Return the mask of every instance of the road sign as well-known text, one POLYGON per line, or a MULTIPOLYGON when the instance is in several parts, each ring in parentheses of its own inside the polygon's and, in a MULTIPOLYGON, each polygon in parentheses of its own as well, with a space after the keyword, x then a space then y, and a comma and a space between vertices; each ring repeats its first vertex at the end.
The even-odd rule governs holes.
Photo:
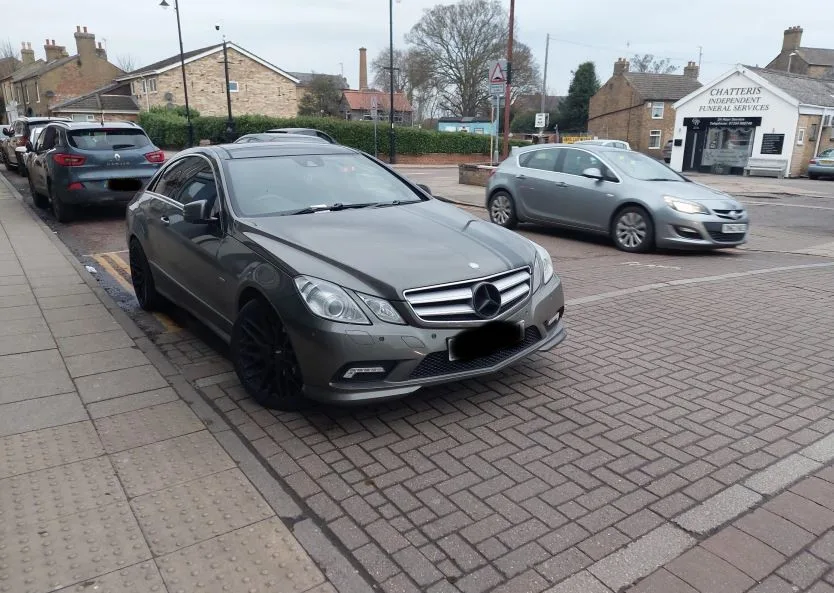
POLYGON ((490 90, 489 91, 490 95, 494 97, 497 96, 504 96, 506 87, 502 82, 497 84, 491 83, 489 86, 490 90))
POLYGON ((534 127, 539 128, 543 128, 547 127, 549 117, 549 113, 536 113, 535 118, 535 122, 534 127))
POLYGON ((372 115, 375 119, 377 115, 378 109, 378 98, 375 94, 371 98, 371 109, 372 115))
POLYGON ((488 75, 488 80, 490 84, 506 84, 507 80, 506 74, 507 70, 507 61, 503 59, 497 60, 490 64, 488 75))

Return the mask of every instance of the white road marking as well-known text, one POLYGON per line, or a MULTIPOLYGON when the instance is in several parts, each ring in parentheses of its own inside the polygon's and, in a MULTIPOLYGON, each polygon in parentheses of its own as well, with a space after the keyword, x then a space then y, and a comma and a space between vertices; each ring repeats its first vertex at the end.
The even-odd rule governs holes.
POLYGON ((810 209, 823 210, 834 210, 834 207, 817 206, 796 204, 779 203, 761 202, 757 202, 741 201, 742 204, 758 206, 766 206, 789 207, 810 209))

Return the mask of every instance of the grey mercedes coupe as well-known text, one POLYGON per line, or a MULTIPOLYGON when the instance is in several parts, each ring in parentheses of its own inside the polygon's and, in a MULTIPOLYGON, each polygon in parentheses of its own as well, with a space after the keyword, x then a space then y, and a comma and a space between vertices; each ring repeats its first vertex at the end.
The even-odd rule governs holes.
POLYGON ((429 192, 367 154, 342 146, 323 143, 266 142, 199 147, 180 152, 161 168, 127 208, 127 230, 132 280, 141 307, 154 310, 165 298, 186 309, 230 343, 231 357, 243 387, 262 405, 287 410, 300 408, 308 398, 329 402, 359 402, 403 396, 425 386, 493 373, 535 352, 550 349, 565 339, 563 290, 547 250, 529 240, 432 197, 429 192))

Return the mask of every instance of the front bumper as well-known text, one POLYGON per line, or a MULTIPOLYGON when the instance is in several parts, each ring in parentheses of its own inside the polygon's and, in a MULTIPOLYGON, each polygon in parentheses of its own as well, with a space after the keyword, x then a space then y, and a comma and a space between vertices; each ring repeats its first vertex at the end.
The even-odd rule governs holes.
POLYGON ((665 208, 661 214, 656 216, 656 246, 660 248, 687 249, 712 249, 739 246, 747 242, 750 221, 747 215, 737 220, 723 218, 713 214, 709 215, 691 215, 680 213, 670 208, 665 208), (722 229, 724 224, 747 224, 747 231, 743 233, 724 233, 722 229))
POLYGON ((414 392, 424 386, 452 382, 494 373, 537 351, 549 350, 566 339, 566 331, 563 320, 564 298, 561 281, 555 276, 520 307, 502 320, 512 322, 524 322, 525 336, 519 345, 501 350, 483 358, 466 361, 449 361, 447 339, 455 336, 466 328, 417 327, 379 323, 364 326, 329 323, 308 315, 283 316, 304 377, 306 396, 319 401, 337 403, 359 403, 400 397, 414 392), (344 379, 345 371, 350 368, 383 366, 386 372, 370 377, 358 375, 352 379, 344 379))

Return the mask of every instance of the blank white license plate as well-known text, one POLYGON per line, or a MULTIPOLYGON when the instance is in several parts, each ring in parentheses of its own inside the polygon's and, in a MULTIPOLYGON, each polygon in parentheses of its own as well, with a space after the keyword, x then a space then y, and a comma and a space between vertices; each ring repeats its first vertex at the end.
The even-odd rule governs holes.
POLYGON ((726 234, 741 233, 746 233, 748 224, 722 224, 722 233, 726 234))
POLYGON ((820 159, 819 164, 827 166, 834 165, 834 160, 821 160, 820 159))

